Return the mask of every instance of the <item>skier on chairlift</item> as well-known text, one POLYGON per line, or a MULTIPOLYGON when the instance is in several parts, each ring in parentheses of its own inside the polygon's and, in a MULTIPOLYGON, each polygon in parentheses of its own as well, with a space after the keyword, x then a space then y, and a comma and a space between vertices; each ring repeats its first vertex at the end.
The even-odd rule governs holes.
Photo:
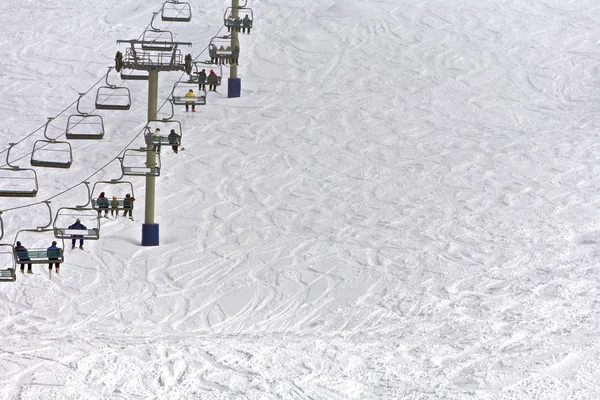
MULTIPOLYGON (((20 241, 17 241, 16 246, 14 250, 20 262, 26 261, 30 261, 30 258, 28 256, 28 250, 22 245, 20 241)), ((31 274, 32 272, 32 264, 28 262, 28 268, 27 273, 31 274)), ((20 265, 20 269, 22 273, 24 273, 24 269, 25 263, 21 263, 20 265)))
MULTIPOLYGON (((190 111, 189 110, 189 109, 190 104, 192 108, 192 112, 195 112, 195 102, 193 101, 187 101, 185 105, 186 112, 190 111)), ((185 96, 186 97, 190 98, 194 98, 196 97, 192 89, 191 88, 185 96)))
POLYGON ((205 69, 202 69, 201 72, 198 73, 199 85, 199 89, 202 90, 206 90, 206 83, 207 75, 205 69))
POLYGON ((246 28, 248 32, 246 33, 250 34, 251 25, 251 21, 248 15, 246 14, 242 21, 242 33, 245 33, 246 28))
POLYGON ((181 136, 180 135, 176 133, 175 129, 171 129, 171 130, 168 136, 168 140, 172 147, 173 152, 176 154, 178 153, 178 149, 180 142, 181 144, 180 140, 181 136))
POLYGON ((98 215, 101 216, 102 211, 104 211, 104 216, 107 217, 108 213, 109 204, 109 200, 105 197, 105 192, 101 192, 97 200, 98 211, 98 215))
POLYGON ((214 71, 215 70, 210 70, 209 76, 207 78, 207 82, 209 85, 209 91, 213 91, 216 92, 216 88, 218 81, 218 77, 214 71))
MULTIPOLYGON (((87 230, 87 227, 81 223, 81 219, 77 218, 75 223, 68 227, 69 230, 87 230)), ((84 240, 82 235, 73 235, 72 238, 72 249, 76 248, 75 247, 76 241, 78 238, 80 243, 79 248, 83 250, 83 246, 84 240)))
POLYGON ((52 271, 53 260, 54 261, 55 269, 55 271, 58 275, 60 265, 59 260, 60 252, 60 248, 57 247, 57 242, 53 241, 50 247, 47 248, 47 255, 50 262, 49 263, 49 271, 52 271))

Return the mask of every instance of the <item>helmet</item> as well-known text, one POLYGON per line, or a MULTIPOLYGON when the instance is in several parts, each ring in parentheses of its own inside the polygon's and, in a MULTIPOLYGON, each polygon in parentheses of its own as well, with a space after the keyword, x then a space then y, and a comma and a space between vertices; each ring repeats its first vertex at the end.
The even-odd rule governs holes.
POLYGON ((190 88, 189 92, 193 92, 192 88, 191 90, 190 88))
POLYGON ((80 222, 80 219, 78 218, 77 217, 76 222, 80 222))
POLYGON ((113 199, 117 199, 117 196, 113 196, 113 199))

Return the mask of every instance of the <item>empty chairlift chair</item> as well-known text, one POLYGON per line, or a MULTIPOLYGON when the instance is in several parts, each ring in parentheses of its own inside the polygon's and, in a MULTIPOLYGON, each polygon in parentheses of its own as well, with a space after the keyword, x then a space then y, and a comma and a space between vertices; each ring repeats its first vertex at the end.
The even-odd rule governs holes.
POLYGON ((124 176, 160 176, 160 153, 154 149, 138 148, 140 149, 126 149, 123 154, 123 155, 119 160, 121 164, 121 169, 124 176), (152 160, 150 164, 148 163, 148 159, 152 160))
POLYGON ((142 36, 141 47, 143 50, 150 51, 173 51, 174 45, 173 34, 169 31, 165 31, 157 29, 148 29, 144 31, 142 36))
POLYGON ((190 22, 192 17, 191 8, 190 4, 186 2, 182 2, 174 0, 164 2, 161 12, 161 17, 162 21, 171 22, 190 22))
POLYGON ((34 144, 31 155, 30 164, 37 167, 64 168, 70 168, 73 160, 72 155, 72 148, 69 142, 56 140, 48 137, 48 127, 53 118, 48 118, 44 133, 45 140, 37 140, 34 144))
POLYGON ((66 131, 65 135, 67 139, 74 140, 82 139, 89 140, 97 140, 102 139, 105 133, 104 125, 102 117, 100 115, 90 114, 80 111, 80 101, 84 94, 81 94, 77 102, 77 114, 73 114, 68 117, 66 131))
POLYGON ((112 68, 110 66, 105 78, 106 85, 99 87, 96 94, 95 105, 96 109, 105 110, 129 110, 131 106, 131 97, 129 89, 126 87, 122 87, 110 84, 108 80, 108 76, 112 68))
POLYGON ((0 282, 14 282, 16 279, 15 265, 16 266, 14 254, 14 249, 12 245, 8 244, 0 243, 0 263, 2 263, 0 266, 0 282))
POLYGON ((38 180, 35 170, 11 165, 9 160, 10 156, 10 152, 15 143, 11 143, 6 155, 6 167, 0 167, 0 197, 36 197, 38 190, 38 180))

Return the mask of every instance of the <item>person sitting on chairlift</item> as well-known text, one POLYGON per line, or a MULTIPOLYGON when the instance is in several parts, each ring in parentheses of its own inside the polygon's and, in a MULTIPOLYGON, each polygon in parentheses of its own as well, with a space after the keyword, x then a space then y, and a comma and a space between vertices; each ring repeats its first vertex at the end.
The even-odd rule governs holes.
MULTIPOLYGON (((30 261, 30 257, 29 259, 28 254, 27 248, 26 248, 22 245, 20 241, 17 241, 14 250, 16 254, 18 259, 20 262, 26 261, 30 261)), ((28 262, 28 268, 27 273, 32 274, 32 264, 28 262)), ((21 262, 20 266, 20 269, 23 274, 24 272, 24 268, 25 264, 21 262)))
POLYGON ((230 31, 231 33, 231 27, 233 26, 234 20, 232 15, 230 14, 226 21, 226 25, 229 33, 230 31))
POLYGON ((57 242, 53 241, 51 246, 47 248, 47 252, 48 260, 50 261, 49 266, 49 270, 51 273, 52 269, 52 261, 56 261, 54 263, 55 267, 55 271, 58 275, 60 265, 59 261, 60 253, 60 248, 57 247, 57 242))
MULTIPOLYGON (((195 102, 191 101, 192 102, 186 102, 185 107, 187 113, 189 110, 189 106, 190 104, 192 108, 192 112, 195 112, 195 102)), ((185 96, 186 97, 191 97, 195 98, 196 97, 192 89, 191 88, 185 96)))
POLYGON ((218 63, 217 47, 213 44, 210 44, 209 49, 209 54, 211 59, 211 63, 218 63))
POLYGON ((113 196, 111 202, 111 216, 113 216, 116 211, 117 218, 119 215, 119 210, 118 212, 119 205, 119 201, 117 197, 118 196, 113 196))
POLYGON ((97 200, 98 214, 100 216, 102 212, 103 209, 105 218, 108 215, 109 201, 105 196, 105 192, 101 192, 97 200))
POLYGON ((172 146, 173 152, 177 154, 178 152, 178 148, 181 142, 180 141, 181 136, 180 135, 176 133, 175 129, 171 129, 171 130, 168 136, 168 140, 169 142, 172 146))
POLYGON ((231 62, 233 64, 238 65, 239 54, 240 50, 239 46, 235 46, 233 50, 232 49, 231 62))
POLYGON ((242 33, 245 33, 246 28, 248 32, 246 33, 250 34, 251 22, 251 21, 248 15, 246 14, 242 21, 243 25, 242 26, 242 33))
POLYGON ((201 72, 198 73, 199 87, 200 90, 206 90, 206 83, 207 75, 204 68, 203 70, 202 68, 201 72))
POLYGON ((216 62, 222 64, 224 63, 224 58, 226 58, 225 53, 224 55, 225 49, 223 45, 221 45, 218 50, 216 62), (219 53, 220 51, 220 55, 219 53))
POLYGON ((210 70, 209 76, 207 78, 207 82, 209 85, 209 91, 213 91, 216 92, 216 88, 218 81, 218 77, 214 71, 215 70, 210 70))
POLYGON ((132 215, 133 203, 136 199, 129 194, 126 194, 125 198, 123 201, 124 212, 124 216, 126 216, 129 214, 130 219, 134 220, 133 219, 132 215))
MULTIPOLYGON (((67 228, 70 230, 87 230, 87 227, 81 223, 81 219, 77 218, 75 223, 67 228)), ((76 239, 79 238, 80 242, 79 248, 83 250, 83 245, 84 241, 83 236, 77 235, 73 235, 72 238, 72 249, 75 249, 76 239)))

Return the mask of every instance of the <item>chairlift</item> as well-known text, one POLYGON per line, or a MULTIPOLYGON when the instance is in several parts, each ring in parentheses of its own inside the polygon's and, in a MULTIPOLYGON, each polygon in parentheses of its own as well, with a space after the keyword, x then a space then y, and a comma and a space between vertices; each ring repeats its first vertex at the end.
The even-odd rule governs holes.
POLYGON ((49 227, 52 223, 52 212, 49 201, 44 201, 48 208, 50 218, 48 224, 32 229, 25 229, 19 230, 15 236, 13 247, 13 251, 16 246, 17 242, 21 241, 23 246, 27 248, 27 252, 20 252, 14 251, 14 258, 15 264, 39 264, 60 263, 64 262, 64 240, 61 240, 61 247, 59 247, 58 251, 54 250, 47 251, 47 248, 51 245, 55 238, 52 236, 48 235, 48 246, 40 248, 34 248, 28 247, 28 242, 26 240, 22 239, 23 233, 32 233, 36 235, 42 234, 53 233, 53 229, 49 227))
POLYGON ((211 39, 208 47, 209 49, 209 54, 211 63, 220 64, 238 64, 240 49, 239 41, 237 37, 225 36, 216 36, 211 39))
POLYGON ((206 89, 200 89, 200 84, 196 83, 191 83, 188 81, 179 81, 174 84, 170 99, 174 105, 185 105, 191 103, 198 105, 206 105, 206 89), (204 94, 198 94, 194 93, 194 97, 185 95, 191 90, 196 90, 204 94))
POLYGON ((41 233, 52 232, 52 229, 43 229, 40 228, 36 229, 24 229, 17 232, 13 249, 14 259, 14 264, 53 264, 57 263, 60 264, 64 262, 64 240, 61 241, 60 247, 56 250, 48 250, 48 248, 54 240, 54 236, 49 242, 47 247, 28 247, 26 242, 20 238, 23 232, 41 233), (22 241, 22 245, 28 249, 25 251, 18 251, 15 249, 17 241, 22 241))
POLYGON ((13 246, 9 244, 0 243, 0 259, 1 257, 4 264, 6 256, 10 256, 10 261, 7 266, 6 264, 0 266, 0 282, 12 282, 16 281, 16 271, 15 273, 16 266, 16 262, 15 262, 13 246))
POLYGON ((201 89, 205 89, 205 84, 220 86, 222 82, 223 70, 222 64, 218 64, 207 61, 202 62, 194 62, 194 72, 189 75, 188 83, 195 83, 199 84, 201 89), (210 72, 206 74, 206 69, 210 69, 211 71, 215 71, 216 77, 211 77, 210 72), (203 69, 206 75, 206 79, 202 80, 200 78, 200 73, 203 69))
POLYGON ((250 7, 241 6, 239 7, 229 7, 225 10, 224 17, 224 26, 227 27, 229 32, 233 30, 238 32, 245 33, 249 34, 252 27, 254 18, 253 11, 250 7), (237 11, 237 19, 233 18, 234 10, 237 11), (239 16, 240 14, 245 14, 241 19, 239 16))
POLYGON ((85 94, 80 92, 80 96, 77 102, 76 109, 78 113, 70 115, 67 120, 67 125, 65 134, 67 139, 76 140, 80 139, 93 140, 102 139, 105 132, 103 118, 99 115, 93 114, 89 114, 80 110, 80 103, 81 99, 85 94))
MULTIPOLYGON (((92 198, 91 197, 92 208, 98 211, 102 209, 98 205, 97 199, 101 193, 109 192, 110 193, 106 196, 109 202, 109 209, 114 211, 125 210, 124 203, 125 197, 122 193, 130 194, 134 199, 135 197, 133 184, 129 181, 125 181, 120 179, 113 179, 109 181, 98 181, 93 186, 91 194, 92 198), (106 188, 118 185, 125 187, 115 195, 115 190, 111 192, 106 188), (117 203, 111 203, 116 199, 117 203)), ((133 205, 126 209, 133 209, 133 205)))
POLYGON ((169 22, 191 22, 191 8, 190 4, 186 2, 182 2, 175 0, 165 1, 162 8, 161 17, 162 21, 169 22))
POLYGON ((129 110, 131 105, 131 97, 129 89, 126 87, 118 86, 110 84, 108 80, 108 75, 113 67, 109 67, 108 71, 105 78, 106 85, 98 88, 96 95, 95 105, 96 109, 107 110, 129 110))
MULTIPOLYGON (((142 45, 157 45, 158 42, 145 42, 136 39, 134 40, 117 40, 118 44, 125 43, 130 44, 123 55, 119 50, 115 57, 115 68, 119 73, 122 69, 165 71, 172 71, 183 70, 187 72, 191 71, 192 56, 189 54, 184 57, 181 51, 178 47, 183 45, 187 46, 191 46, 191 42, 170 42, 169 45, 173 45, 172 51, 151 51, 142 49, 142 45)), ((164 42, 159 44, 165 44, 164 42)))
POLYGON ((174 45, 173 34, 169 31, 165 31, 157 29, 148 29, 143 32, 141 44, 141 49, 148 51, 173 51, 174 45))
POLYGON ((179 121, 170 119, 163 119, 161 120, 150 120, 145 128, 147 132, 145 136, 147 145, 153 145, 157 146, 162 145, 179 146, 181 145, 182 131, 182 126, 179 121), (151 125, 155 126, 153 131, 151 125), (156 133, 158 128, 160 133, 156 133), (175 135, 172 134, 173 131, 175 135))
POLYGON ((119 159, 123 176, 160 176, 160 152, 154 148, 152 149, 140 148, 138 149, 126 149, 123 154, 123 156, 119 159), (153 152, 155 157, 154 165, 148 165, 147 160, 148 152, 153 152))
POLYGON ((98 240, 100 235, 100 219, 97 211, 92 208, 74 207, 62 207, 57 212, 53 223, 54 237, 61 239, 71 239, 98 240), (84 228, 73 227, 78 221, 84 228))
POLYGON ((15 143, 10 143, 7 151, 6 160, 6 167, 0 167, 0 197, 36 197, 38 190, 38 184, 37 175, 34 169, 22 168, 10 164, 9 156, 11 150, 15 143))
POLYGON ((57 168, 70 168, 73 162, 72 153, 72 148, 69 142, 63 141, 58 141, 52 138, 49 138, 47 132, 49 124, 54 118, 50 117, 47 122, 44 131, 45 140, 37 140, 34 144, 30 161, 31 166, 57 168))

